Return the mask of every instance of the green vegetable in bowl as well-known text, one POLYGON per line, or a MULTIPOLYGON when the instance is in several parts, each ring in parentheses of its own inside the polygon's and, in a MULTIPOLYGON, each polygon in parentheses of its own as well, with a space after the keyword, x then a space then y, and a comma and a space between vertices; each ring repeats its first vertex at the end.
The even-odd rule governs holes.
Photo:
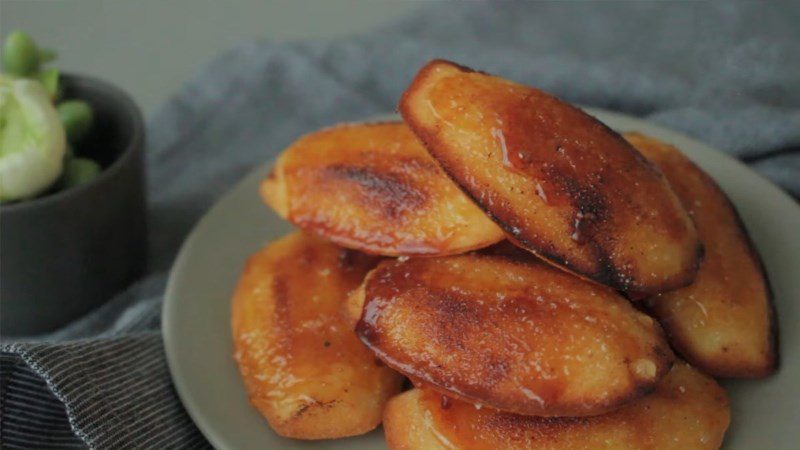
POLYGON ((51 61, 56 58, 56 53, 51 50, 39 48, 30 36, 20 31, 14 31, 7 36, 3 49, 3 64, 5 72, 9 74, 24 77, 34 77, 39 70, 41 64, 51 61))
POLYGON ((92 180, 100 174, 101 170, 100 166, 93 160, 85 158, 73 158, 66 161, 62 183, 64 188, 74 187, 83 184, 92 180))
POLYGON ((61 96, 60 74, 57 69, 42 66, 56 57, 56 53, 39 47, 30 36, 20 31, 14 31, 5 38, 2 59, 5 73, 0 74, 0 202, 33 198, 55 184, 61 190, 85 183, 97 177, 101 170, 100 166, 90 159, 77 157, 81 155, 81 144, 74 148, 69 145, 77 145, 91 128, 94 120, 93 111, 90 105, 83 100, 73 99, 57 102, 61 96))
POLYGON ((57 108, 69 142, 75 142, 85 135, 91 127, 93 120, 93 113, 91 108, 86 102, 79 100, 69 100, 59 104, 57 108))
POLYGON ((53 100, 57 100, 61 94, 60 89, 60 74, 58 70, 59 69, 51 68, 40 71, 36 74, 36 78, 41 82, 47 91, 52 101, 53 100))
POLYGON ((4 68, 7 73, 19 76, 30 76, 38 70, 40 62, 39 55, 39 51, 35 43, 29 35, 19 31, 15 31, 7 36, 3 50, 3 62, 4 68))
POLYGON ((42 84, 37 81, 0 75, 0 201, 18 200, 32 197, 44 191, 57 180, 62 170, 64 155, 67 143, 60 117, 42 84))

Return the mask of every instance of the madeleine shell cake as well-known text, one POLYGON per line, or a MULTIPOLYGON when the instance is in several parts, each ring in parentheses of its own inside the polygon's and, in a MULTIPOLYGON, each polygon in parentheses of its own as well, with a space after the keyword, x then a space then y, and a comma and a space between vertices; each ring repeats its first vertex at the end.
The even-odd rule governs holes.
POLYGON ((760 259, 733 205, 715 182, 676 148, 642 134, 632 133, 624 135, 638 150, 660 168, 693 218, 705 250, 705 256, 694 282, 686 287, 657 295, 650 300, 652 310, 666 331, 673 345, 687 361, 714 376, 727 377, 761 377, 773 373, 778 365, 777 342, 777 326, 770 287, 760 259))
POLYGON ((262 184, 261 190, 264 200, 281 215, 305 231, 319 235, 339 245, 369 253, 393 256, 404 255, 438 255, 455 254, 484 247, 503 239, 503 232, 451 181, 402 122, 365 124, 345 124, 321 130, 300 138, 281 154, 272 172, 262 184))
POLYGON ((341 314, 343 304, 349 292, 360 284, 367 271, 375 265, 376 259, 296 232, 274 242, 249 258, 234 295, 232 309, 232 327, 236 359, 251 402, 266 419, 275 432, 282 436, 303 439, 325 439, 357 435, 373 430, 380 422, 385 401, 400 390, 402 377, 385 366, 376 364, 375 356, 360 342, 341 314))
POLYGON ((605 415, 579 418, 572 417, 550 418, 510 414, 448 398, 430 389, 413 389, 393 398, 386 407, 383 426, 389 448, 393 450, 435 450, 439 449, 490 450, 576 450, 599 449, 630 450, 711 450, 720 448, 730 421, 729 402, 725 391, 713 380, 684 363, 676 363, 668 375, 659 382, 654 392, 605 415))
POLYGON ((504 229, 511 240, 552 263, 579 275, 639 297, 687 285, 693 280, 702 251, 694 225, 662 174, 619 135, 583 111, 541 91, 466 68, 447 61, 435 60, 423 67, 402 97, 399 108, 406 122, 451 178, 504 229))
POLYGON ((471 254, 441 258, 415 258, 382 262, 367 277, 362 288, 355 292, 363 305, 361 317, 356 326, 357 335, 386 364, 407 376, 416 384, 426 386, 445 394, 505 411, 542 416, 587 416, 605 413, 649 392, 672 365, 673 356, 658 324, 610 288, 586 281, 540 262, 471 254))

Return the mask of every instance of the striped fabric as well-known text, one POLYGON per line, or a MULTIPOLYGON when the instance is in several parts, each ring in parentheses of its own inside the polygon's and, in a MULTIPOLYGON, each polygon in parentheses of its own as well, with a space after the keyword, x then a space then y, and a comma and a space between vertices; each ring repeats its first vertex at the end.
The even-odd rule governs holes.
POLYGON ((51 393, 44 380, 13 355, 5 354, 0 357, 0 376, 2 380, 2 390, 4 394, 0 400, 0 408, 3 420, 0 424, 0 434, 2 438, 3 448, 14 449, 39 448, 43 449, 56 448, 85 448, 86 446, 75 434, 70 426, 64 404, 51 393), (49 430, 43 434, 41 430, 49 430))
MULTIPOLYGON (((182 241, 199 216, 253 165, 267 160, 301 134, 337 122, 358 120, 393 110, 403 89, 419 66, 434 57, 447 58, 545 89, 571 102, 621 111, 685 132, 743 160, 794 195, 800 197, 800 91, 795 81, 800 65, 798 40, 790 4, 765 8, 758 2, 635 2, 619 6, 593 3, 478 2, 427 5, 404 21, 371 34, 322 42, 246 43, 219 56, 202 70, 148 122, 148 163, 150 214, 150 273, 165 273, 182 241)), ((185 413, 174 392, 165 363, 158 324, 164 276, 147 279, 86 318, 41 341, 2 344, 0 395, 0 448, 130 448, 177 449, 209 446, 185 413)))
MULTIPOLYGON (((159 299, 150 299, 128 306, 107 331, 92 339, 80 339, 56 343, 48 342, 16 343, 3 344, 0 362, 2 379, 0 437, 0 446, 5 449, 132 448, 189 449, 209 447, 208 443, 190 421, 175 394, 165 361, 161 337, 157 330, 160 307, 159 299)), ((108 312, 115 309, 113 303, 99 312, 108 312)))

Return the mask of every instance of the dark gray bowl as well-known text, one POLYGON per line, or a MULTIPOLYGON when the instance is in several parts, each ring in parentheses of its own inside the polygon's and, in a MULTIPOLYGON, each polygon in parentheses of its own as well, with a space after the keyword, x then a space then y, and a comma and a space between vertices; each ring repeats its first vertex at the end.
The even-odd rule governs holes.
POLYGON ((98 178, 87 184, 68 190, 51 193, 30 201, 0 205, 0 333, 4 336, 33 335, 53 330, 86 313, 124 288, 140 274, 145 263, 146 243, 145 192, 143 157, 144 128, 140 111, 128 95, 113 85, 90 77, 64 75, 62 79, 65 98, 78 98, 89 102, 95 110, 95 123, 89 135, 81 141, 78 154, 96 159, 104 169, 98 178))

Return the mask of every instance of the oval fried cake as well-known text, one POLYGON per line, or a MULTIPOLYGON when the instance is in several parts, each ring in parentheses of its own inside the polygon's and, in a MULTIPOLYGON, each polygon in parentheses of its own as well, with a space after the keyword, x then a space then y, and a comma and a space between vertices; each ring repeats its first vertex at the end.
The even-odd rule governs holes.
POLYGON ((694 283, 686 287, 661 294, 651 299, 652 310, 665 329, 673 345, 687 361, 714 376, 727 377, 761 377, 773 373, 778 365, 777 344, 777 325, 768 281, 759 257, 735 209, 724 193, 711 178, 674 147, 640 134, 625 134, 626 139, 661 169, 693 218, 705 249, 705 256, 694 283))
POLYGON ((406 126, 400 122, 394 123, 340 125, 309 134, 294 142, 279 158, 273 171, 261 185, 262 196, 279 214, 304 230, 324 237, 342 246, 370 253, 393 256, 404 255, 438 255, 455 254, 484 247, 503 239, 503 233, 444 173, 406 126))
POLYGON ((389 448, 395 450, 452 450, 456 449, 483 450, 575 450, 598 449, 631 450, 703 450, 719 449, 730 420, 729 402, 725 391, 713 380, 683 363, 677 363, 666 377, 659 382, 654 392, 615 411, 601 416, 578 418, 548 418, 517 415, 474 406, 458 400, 450 399, 429 389, 413 389, 393 398, 384 411, 384 429, 389 448))
POLYGON ((444 169, 506 232, 515 243, 567 270, 638 297, 687 285, 693 280, 702 250, 692 222, 661 173, 616 133, 588 114, 541 91, 485 74, 445 61, 435 60, 423 67, 401 99, 400 110, 406 122, 444 169))
POLYGON ((604 413, 648 392, 669 369, 673 356, 657 323, 609 288, 583 280, 540 262, 527 262, 496 256, 470 254, 443 258, 416 258, 383 262, 369 274, 359 292, 363 299, 362 315, 356 327, 357 334, 386 364, 411 378, 414 382, 469 401, 516 413, 546 416, 586 416, 604 413))
POLYGON ((372 430, 380 423, 382 410, 387 399, 401 390, 402 377, 385 366, 376 365, 375 357, 358 339, 340 313, 347 294, 359 285, 367 271, 375 265, 376 259, 296 232, 273 243, 249 258, 233 298, 232 325, 236 359, 251 401, 279 435, 301 439, 324 439, 358 435, 372 430))

